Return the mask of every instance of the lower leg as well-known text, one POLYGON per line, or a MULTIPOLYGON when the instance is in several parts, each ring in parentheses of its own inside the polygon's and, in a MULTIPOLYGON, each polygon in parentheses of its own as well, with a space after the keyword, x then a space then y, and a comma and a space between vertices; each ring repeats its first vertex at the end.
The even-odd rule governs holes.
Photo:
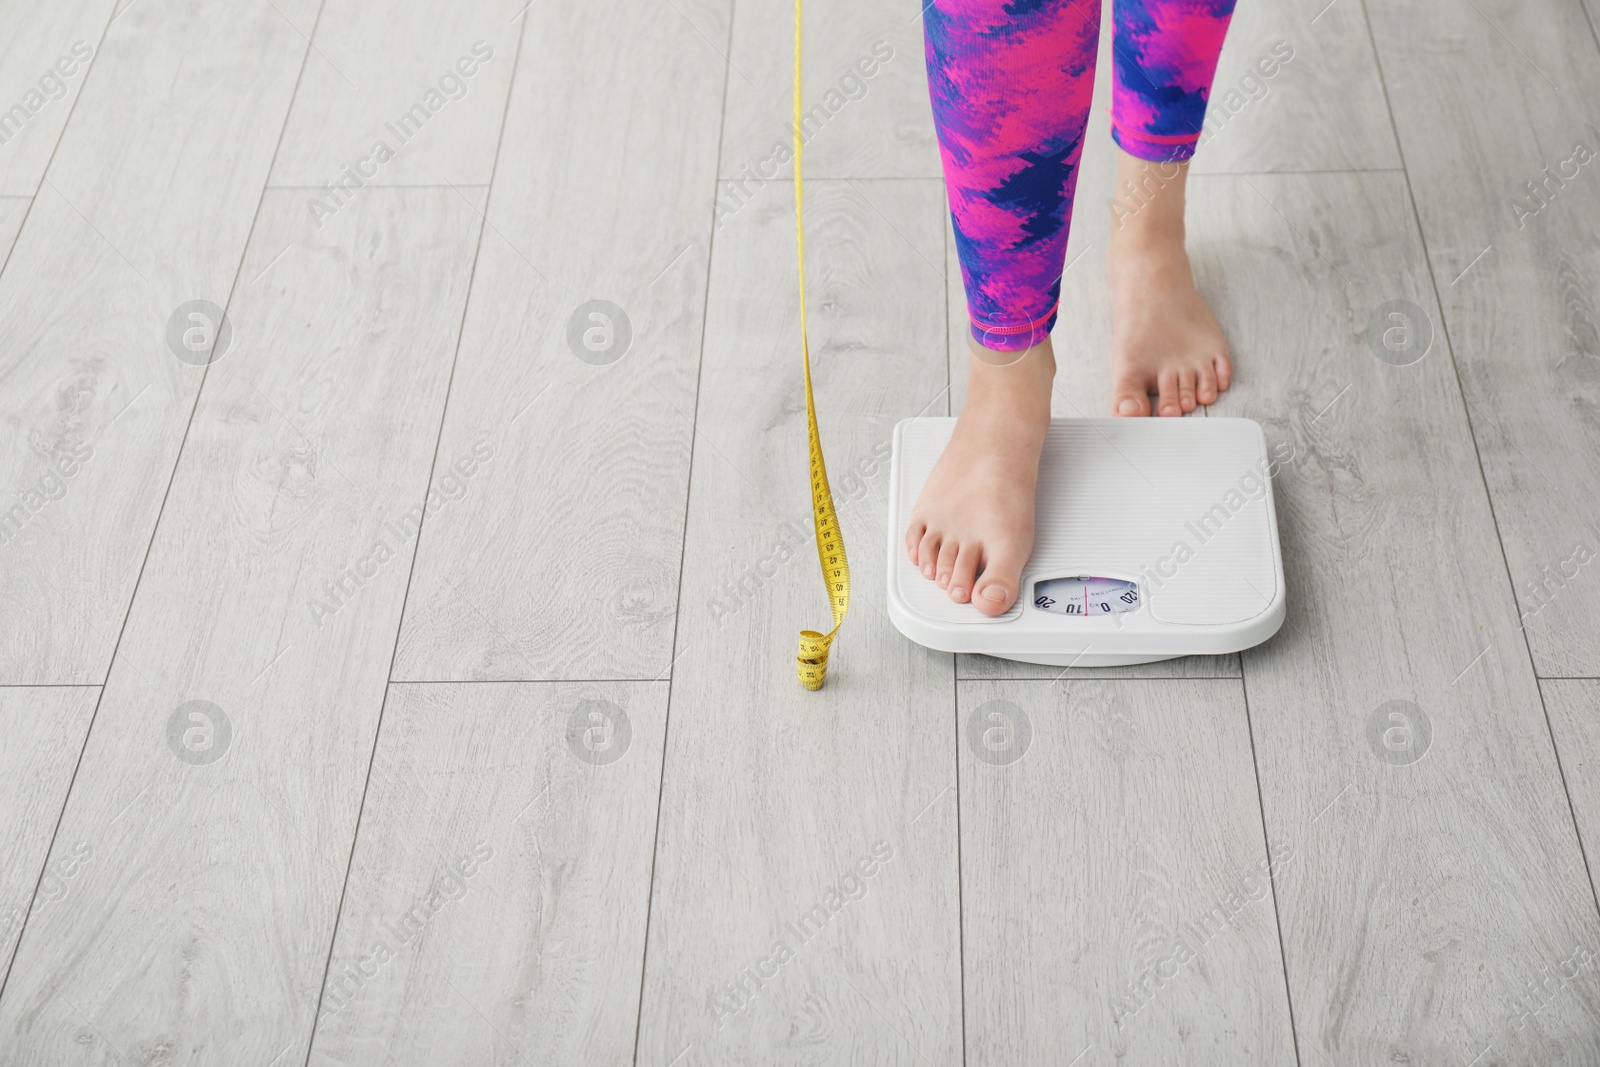
POLYGON ((1157 414, 1176 417, 1212 402, 1230 383, 1232 371, 1225 340, 1214 316, 1196 290, 1184 243, 1184 211, 1188 163, 1201 137, 1210 89, 1235 0, 1114 0, 1113 138, 1118 145, 1118 197, 1114 202, 1108 262, 1114 301, 1112 412, 1121 415, 1150 415, 1149 393, 1158 393, 1157 414))
POLYGON ((1232 368, 1225 339, 1212 312, 1196 288, 1185 246, 1184 218, 1188 161, 1148 161, 1118 150, 1118 196, 1113 202, 1108 264, 1114 303, 1112 412, 1123 416, 1150 415, 1150 394, 1158 394, 1156 414, 1176 417, 1213 402, 1231 383, 1232 368))
POLYGON ((1100 5, 1058 0, 1013 4, 992 0, 932 0, 923 10, 930 92, 972 325, 967 398, 950 441, 918 498, 906 536, 906 550, 913 563, 957 602, 974 604, 983 614, 999 615, 1011 608, 1020 592, 1020 575, 1032 549, 1035 480, 1049 419, 1055 360, 1048 336, 1055 317, 1077 171, 1092 91, 1100 5))

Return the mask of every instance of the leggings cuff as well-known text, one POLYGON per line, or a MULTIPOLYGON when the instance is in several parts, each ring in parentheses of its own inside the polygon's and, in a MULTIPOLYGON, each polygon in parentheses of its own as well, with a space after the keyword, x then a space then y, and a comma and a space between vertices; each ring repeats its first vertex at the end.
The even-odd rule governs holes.
POLYGON ((1198 133, 1173 136, 1149 134, 1125 129, 1113 118, 1111 124, 1111 135, 1118 146, 1131 155, 1153 162, 1172 162, 1188 160, 1193 156, 1200 136, 1198 133))
POLYGON ((998 351, 1022 351, 1041 343, 1049 336, 1057 317, 1058 305, 1052 307, 1046 315, 1039 319, 1013 326, 985 326, 973 320, 971 324, 971 336, 985 348, 998 351))

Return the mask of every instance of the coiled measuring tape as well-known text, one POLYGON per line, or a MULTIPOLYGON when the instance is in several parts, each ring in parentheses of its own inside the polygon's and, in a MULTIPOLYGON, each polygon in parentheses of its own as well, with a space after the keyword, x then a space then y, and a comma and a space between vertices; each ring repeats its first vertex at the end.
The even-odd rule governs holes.
POLYGON ((832 613, 833 629, 825 635, 812 629, 800 631, 796 671, 801 683, 807 690, 819 690, 825 681, 830 647, 848 611, 850 594, 850 574, 843 538, 827 475, 814 404, 806 321, 802 165, 802 0, 794 0, 793 176, 798 257, 799 303, 808 432, 810 481, 815 535, 819 561, 832 613))

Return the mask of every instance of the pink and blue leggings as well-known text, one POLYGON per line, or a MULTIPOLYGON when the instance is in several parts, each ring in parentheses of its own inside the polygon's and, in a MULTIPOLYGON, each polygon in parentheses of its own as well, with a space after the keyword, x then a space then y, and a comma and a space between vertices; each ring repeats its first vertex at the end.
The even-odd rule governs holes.
MULTIPOLYGON (((974 337, 985 348, 1015 351, 1043 342, 1055 322, 1079 160, 1092 97, 1100 21, 1100 0, 934 0, 924 13, 926 59, 932 104, 974 337)), ((1200 136, 1209 90, 1235 0, 1114 0, 1112 136, 1126 153, 1152 161, 1188 160, 1200 136)))

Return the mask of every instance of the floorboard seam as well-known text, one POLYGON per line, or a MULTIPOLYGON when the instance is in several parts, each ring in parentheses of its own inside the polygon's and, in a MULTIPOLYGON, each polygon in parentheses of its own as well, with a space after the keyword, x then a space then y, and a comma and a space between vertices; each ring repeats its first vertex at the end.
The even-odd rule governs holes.
POLYGON ((30 688, 100 688, 103 683, 0 683, 0 690, 30 688))
MULTIPOLYGON (((1402 166, 1402 172, 1413 221, 1424 252, 1424 259, 1440 320, 1440 330, 1463 405, 1462 410, 1478 466, 1492 525, 1501 554, 1505 580, 1511 591, 1513 611, 1517 606, 1515 580, 1506 552, 1495 503, 1483 463, 1471 411, 1459 365, 1454 356, 1454 347, 1432 263, 1432 259, 1408 170, 1405 165, 1405 148, 1396 123, 1381 59, 1365 0, 1361 0, 1362 13, 1402 166)), ((1600 921, 1600 894, 1578 822, 1554 730, 1538 675, 1538 666, 1525 625, 1521 625, 1519 617, 1519 626, 1546 727, 1546 732, 1566 802, 1569 819, 1587 879, 1595 917, 1600 921)), ((1586 17, 1588 8, 1580 2, 1586 17)))
MULTIPOLYGON (((211 360, 202 369, 201 379, 196 388, 194 397, 184 431, 174 458, 155 521, 152 525, 138 573, 123 611, 123 616, 111 654, 107 661, 94 709, 85 732, 83 741, 63 798, 62 805, 45 854, 45 864, 41 867, 40 876, 29 904, 29 915, 38 894, 38 888, 48 867, 49 857, 54 849, 59 830, 76 783, 88 742, 98 718, 98 714, 104 700, 105 690, 130 618, 132 609, 161 521, 182 457, 208 374, 211 360)), ((260 214, 266 191, 263 185, 246 237, 240 248, 238 261, 223 312, 224 319, 237 289, 237 285, 242 274, 244 263, 260 214)), ((283 120, 272 158, 265 173, 270 174, 280 148, 293 104, 294 95, 297 91, 310 54, 310 41, 308 37, 300 69, 297 75, 295 88, 284 110, 283 120)), ((0 980, 0 999, 3 999, 16 958, 20 953, 21 943, 27 927, 27 914, 18 932, 15 945, 4 975, 0 980)), ((101 52, 97 49, 73 103, 73 113, 87 88, 89 79, 93 71, 93 60, 98 58, 101 52)), ((55 153, 64 137, 66 128, 64 123, 62 132, 41 177, 41 187, 44 182, 55 153)), ((117 16, 113 13, 101 35, 100 46, 104 44, 105 36, 117 16)), ((319 0, 318 21, 325 0, 319 0)), ((34 201, 30 201, 29 212, 37 198, 37 192, 34 201)), ((71 122, 71 112, 66 122, 71 122)), ((5 262, 9 263, 9 252, 5 262)), ((1 273, 5 265, 0 265, 1 273)))
POLYGON ((1257 795, 1258 817, 1261 825, 1263 846, 1268 858, 1268 875, 1272 890, 1274 918, 1280 952, 1280 964, 1283 977, 1285 997, 1288 1008, 1292 1046, 1294 1050, 1297 1067, 1301 1062, 1298 1044, 1298 1028, 1295 1022, 1292 989, 1288 972, 1286 947, 1283 939, 1278 889, 1277 873, 1271 861, 1273 855, 1266 822, 1265 805, 1254 738, 1253 721, 1249 703, 1247 682, 1244 675, 1241 654, 1241 674, 1238 681, 1244 709, 1257 795))
MULTIPOLYGON (((960 691, 959 654, 951 653, 952 682, 952 711, 955 729, 954 738, 956 797, 956 843, 958 906, 957 918, 961 1048, 964 1067, 968 1056, 966 1024, 964 927, 965 920, 962 843, 960 762, 961 758, 960 691)), ((941 217, 942 248, 941 267, 946 275, 941 288, 946 336, 945 363, 947 382, 944 392, 947 417, 952 406, 953 370, 949 356, 950 300, 948 270, 951 226, 941 217)), ((941 179, 942 202, 947 202, 947 192, 941 179)))
MULTIPOLYGON (((954 753, 956 793, 956 842, 958 909, 957 917, 961 1046, 963 1067, 967 1062, 968 1054, 966 1024, 964 929, 965 925, 964 882, 961 809, 962 805, 960 768, 961 760, 960 688, 962 679, 952 677, 952 708, 954 723, 954 753)), ((957 657, 952 653, 952 662, 957 657)))
MULTIPOLYGON (((708 241, 699 346, 697 355, 689 448, 680 549, 680 562, 673 618, 673 631, 669 651, 671 658, 664 673, 668 688, 663 718, 662 751, 658 777, 658 792, 647 886, 644 935, 641 950, 639 990, 631 1066, 638 1066, 657 860, 659 848, 667 762, 670 745, 670 727, 677 655, 676 649, 681 611, 691 503, 693 498, 693 474, 698 434, 698 408, 701 392, 717 227, 716 212, 712 212, 708 241)), ((734 28, 737 12, 737 0, 728 0, 727 7, 729 21, 724 56, 723 85, 718 118, 717 156, 712 173, 712 199, 716 200, 725 137, 731 61, 725 58, 733 51, 734 28)))
MULTIPOLYGON (((84 72, 84 77, 78 88, 49 157, 40 172, 40 177, 32 196, 17 196, 16 199, 27 199, 29 203, 11 246, 0 261, 0 276, 4 272, 19 240, 62 141, 85 91, 102 51, 106 35, 117 16, 116 7, 119 0, 113 0, 111 11, 84 72)), ((0 992, 3 992, 4 982, 0 980, 0 992)))
POLYGON ((1403 172, 1403 167, 1375 167, 1373 168, 1334 168, 1293 170, 1235 171, 1231 170, 1194 172, 1189 175, 1190 180, 1213 178, 1231 178, 1257 176, 1268 177, 1290 177, 1302 175, 1341 174, 1366 174, 1399 173, 1403 172))
MULTIPOLYGON (((317 1033, 317 1025, 342 917, 349 879, 358 845, 362 819, 390 692, 393 685, 392 677, 404 624, 405 611, 420 549, 426 514, 418 519, 418 527, 412 543, 412 553, 395 633, 383 696, 374 730, 368 765, 359 802, 338 903, 334 913, 334 923, 329 936, 323 976, 320 982, 303 1067, 309 1067, 317 1033)), ((526 20, 518 30, 518 42, 497 139, 494 159, 491 165, 491 180, 478 227, 478 234, 457 330, 457 336, 435 436, 435 446, 428 470, 428 480, 423 487, 425 494, 435 475, 455 372, 459 356, 485 231, 490 227, 486 216, 491 205, 493 176, 497 166, 514 89, 516 74, 526 30, 526 20)), ((448 186, 430 186, 430 188, 444 188, 448 186)), ((468 201, 476 213, 478 209, 468 201)))
MULTIPOLYGON (((364 179, 361 188, 366 189, 387 189, 391 190, 420 189, 484 190, 491 188, 490 183, 410 183, 398 182, 382 183, 364 179)), ((325 187, 293 183, 285 184, 270 183, 265 187, 269 190, 284 191, 325 191, 325 187)))
POLYGON ((481 685, 504 684, 615 684, 655 683, 669 680, 666 676, 659 674, 652 677, 615 677, 571 678, 565 677, 477 679, 473 678, 419 679, 392 678, 387 681, 391 685, 481 685))

